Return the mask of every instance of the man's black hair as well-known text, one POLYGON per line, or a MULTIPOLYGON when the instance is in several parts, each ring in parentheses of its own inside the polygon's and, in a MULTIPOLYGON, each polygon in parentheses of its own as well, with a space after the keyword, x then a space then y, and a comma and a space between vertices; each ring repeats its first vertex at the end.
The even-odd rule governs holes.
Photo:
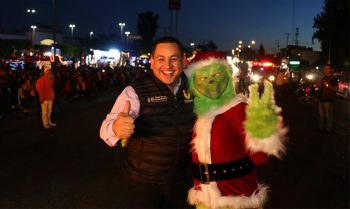
POLYGON ((183 54, 184 50, 182 45, 180 41, 174 37, 168 36, 164 36, 166 37, 159 38, 158 41, 157 39, 153 45, 151 53, 152 57, 153 57, 156 46, 161 43, 173 43, 177 44, 179 49, 181 53, 181 55, 183 54))

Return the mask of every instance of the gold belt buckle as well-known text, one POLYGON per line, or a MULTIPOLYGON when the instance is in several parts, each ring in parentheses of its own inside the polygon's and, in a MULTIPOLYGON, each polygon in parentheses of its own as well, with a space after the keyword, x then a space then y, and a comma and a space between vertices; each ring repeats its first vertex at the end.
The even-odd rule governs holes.
POLYGON ((200 172, 201 182, 204 184, 209 184, 210 182, 210 177, 209 173, 208 164, 206 163, 199 163, 199 168, 200 172), (205 176, 205 181, 203 181, 202 170, 201 165, 204 165, 204 170, 205 168, 204 172, 205 176))

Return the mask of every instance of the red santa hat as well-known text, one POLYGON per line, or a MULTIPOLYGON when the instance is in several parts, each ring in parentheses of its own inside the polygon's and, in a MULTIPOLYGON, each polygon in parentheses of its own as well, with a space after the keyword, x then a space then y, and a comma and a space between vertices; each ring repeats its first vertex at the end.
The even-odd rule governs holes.
POLYGON ((186 69, 184 71, 188 78, 192 76, 195 70, 202 67, 216 63, 221 63, 228 66, 229 67, 231 67, 228 63, 226 59, 226 57, 224 53, 219 51, 198 51, 195 56, 190 62, 190 63, 186 69))
POLYGON ((226 58, 224 53, 219 51, 198 51, 195 56, 191 61, 191 63, 194 62, 202 61, 203 60, 207 60, 211 58, 221 59, 225 60, 226 58))

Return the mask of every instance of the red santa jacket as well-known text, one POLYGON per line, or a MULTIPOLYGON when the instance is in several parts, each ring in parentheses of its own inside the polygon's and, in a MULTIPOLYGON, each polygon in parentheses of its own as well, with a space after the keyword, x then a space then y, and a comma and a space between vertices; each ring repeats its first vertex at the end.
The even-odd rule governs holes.
POLYGON ((46 100, 53 100, 55 95, 54 90, 53 79, 47 75, 43 75, 37 80, 36 85, 36 89, 39 95, 40 101, 41 103, 46 100))
MULTIPOLYGON (((247 156, 253 161, 254 165, 259 165, 267 161, 267 155, 271 154, 266 146, 258 146, 255 139, 248 139, 247 135, 244 129, 243 123, 246 117, 245 111, 246 105, 246 97, 242 95, 238 95, 224 106, 217 108, 203 115, 198 117, 194 129, 194 133, 192 143, 192 161, 195 163, 206 163, 210 164, 223 163, 239 160, 247 156)), ((194 187, 190 189, 188 197, 189 203, 195 205, 202 204, 209 208, 220 208, 224 207, 237 208, 258 208, 262 206, 266 199, 268 187, 258 183, 255 172, 251 172, 250 174, 240 177, 234 179, 218 181, 213 181, 208 184, 204 184, 195 178, 194 183, 194 187)), ((272 154, 276 148, 272 147, 272 154)))

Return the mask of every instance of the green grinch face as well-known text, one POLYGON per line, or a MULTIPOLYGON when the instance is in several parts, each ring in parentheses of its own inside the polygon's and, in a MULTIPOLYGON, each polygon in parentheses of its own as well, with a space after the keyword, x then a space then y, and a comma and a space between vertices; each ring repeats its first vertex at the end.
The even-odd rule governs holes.
POLYGON ((221 64, 215 63, 217 64, 213 64, 197 69, 194 75, 194 84, 195 88, 198 92, 204 96, 209 98, 214 99, 218 98, 225 90, 227 86, 229 79, 225 69, 226 66, 221 64))

